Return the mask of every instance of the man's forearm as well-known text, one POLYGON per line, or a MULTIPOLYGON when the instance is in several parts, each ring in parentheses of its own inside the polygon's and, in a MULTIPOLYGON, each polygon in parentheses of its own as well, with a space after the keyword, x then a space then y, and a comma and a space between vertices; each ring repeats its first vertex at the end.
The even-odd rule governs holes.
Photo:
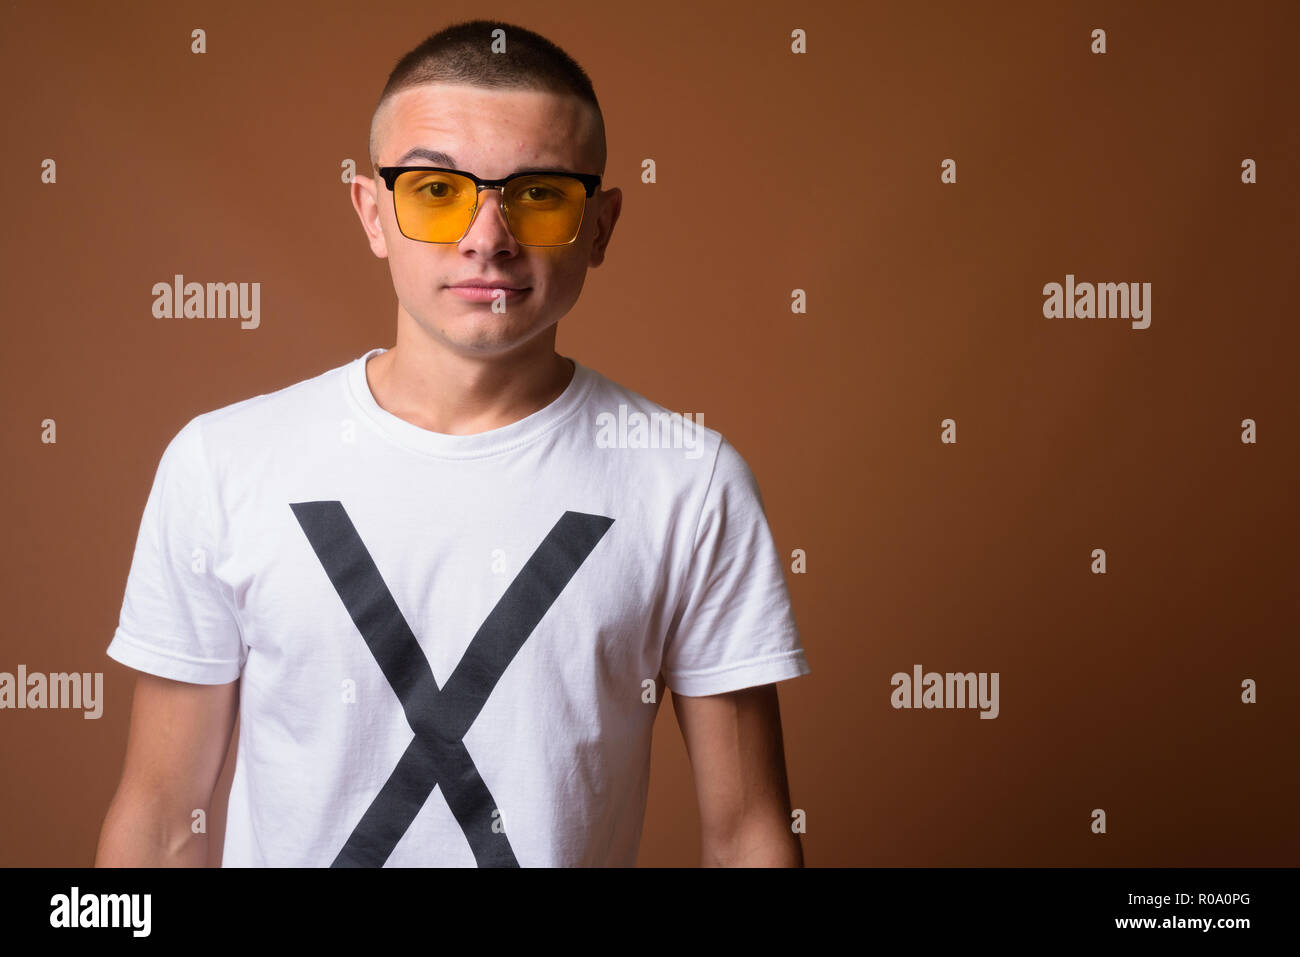
POLYGON ((95 860, 95 867, 202 867, 207 865, 209 843, 207 833, 193 833, 190 815, 167 810, 160 801, 119 793, 111 803, 102 828, 95 860))
POLYGON ((788 823, 780 817, 765 816, 760 819, 740 825, 727 836, 702 836, 701 867, 804 867, 800 836, 793 832, 788 823))

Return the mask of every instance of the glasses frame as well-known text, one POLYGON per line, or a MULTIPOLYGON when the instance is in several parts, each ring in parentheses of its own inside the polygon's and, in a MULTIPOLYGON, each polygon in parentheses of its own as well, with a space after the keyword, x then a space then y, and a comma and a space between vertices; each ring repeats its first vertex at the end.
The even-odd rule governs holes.
POLYGON ((479 197, 484 189, 501 189, 500 205, 513 238, 522 245, 546 248, 574 243, 585 217, 587 203, 601 183, 602 177, 597 174, 586 174, 565 170, 531 170, 518 172, 501 179, 485 179, 465 170, 441 167, 423 166, 397 166, 375 167, 389 192, 393 194, 394 216, 400 231, 401 223, 397 215, 395 189, 396 180, 404 171, 439 172, 456 174, 472 181, 476 187, 475 203, 464 233, 456 240, 444 242, 416 239, 402 232, 403 236, 414 241, 435 243, 441 245, 453 245, 463 241, 473 225, 480 207, 479 197), (579 181, 584 188, 585 193, 583 209, 573 237, 563 243, 541 245, 522 243, 514 234, 505 197, 505 187, 513 180, 524 177, 538 175, 556 175, 568 177, 579 181))

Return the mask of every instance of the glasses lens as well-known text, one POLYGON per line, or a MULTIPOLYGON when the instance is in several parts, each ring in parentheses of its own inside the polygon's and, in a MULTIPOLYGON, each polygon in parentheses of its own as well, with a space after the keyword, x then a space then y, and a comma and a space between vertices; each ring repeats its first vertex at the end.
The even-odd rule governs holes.
POLYGON ((457 174, 416 170, 400 173, 394 185, 395 209, 399 230, 410 239, 428 242, 453 243, 461 240, 468 228, 476 202, 477 192, 473 181, 457 174))
MULTIPOLYGON (((425 242, 456 243, 463 239, 473 218, 477 195, 476 184, 468 178, 454 173, 415 170, 401 173, 394 184, 395 210, 400 231, 408 238, 425 242)), ((581 181, 564 175, 539 174, 519 177, 507 184, 504 195, 505 216, 516 241, 525 245, 547 246, 568 244, 573 241, 581 224, 585 208, 586 192, 581 181)))
POLYGON ((569 176, 543 174, 518 177, 507 185, 504 198, 507 220, 517 242, 527 245, 545 246, 566 244, 573 241, 581 224, 585 207, 586 192, 582 182, 569 176))

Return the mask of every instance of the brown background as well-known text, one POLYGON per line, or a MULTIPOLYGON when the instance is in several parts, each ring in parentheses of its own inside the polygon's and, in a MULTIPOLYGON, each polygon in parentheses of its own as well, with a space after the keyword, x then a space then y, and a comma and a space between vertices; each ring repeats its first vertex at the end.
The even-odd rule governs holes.
MULTIPOLYGON (((1296 817, 1297 423, 1297 7, 1290 3, 757 3, 551 4, 44 4, 24 0, 3 13, 6 350, 3 369, 3 671, 104 671, 106 712, 95 722, 74 711, 0 711, 0 864, 88 864, 121 769, 134 672, 107 658, 146 494, 165 442, 194 415, 313 376, 392 340, 396 304, 386 264, 370 255, 339 172, 345 158, 365 164, 368 117, 389 70, 419 40, 453 21, 488 15, 533 28, 561 44, 592 76, 610 136, 606 183, 626 193, 608 258, 560 326, 559 349, 674 410, 698 412, 733 442, 757 474, 779 550, 806 549, 807 574, 788 576, 812 675, 780 685, 793 803, 808 813, 808 865, 1256 865, 1300 863, 1296 817), (199 281, 262 282, 262 328, 242 331, 235 320, 155 320, 150 287, 178 272, 199 281), (917 664, 934 671, 999 671, 1002 712, 891 709, 889 676, 917 664), (1135 331, 1124 319, 1044 319, 1042 286, 1076 280, 1152 282, 1152 327, 1135 331), (809 314, 790 315, 792 289, 807 289, 809 314), (958 445, 938 441, 943 418, 958 420, 958 445), (208 54, 189 53, 192 28, 207 30, 208 54), (58 445, 39 442, 44 417, 58 421, 58 445), (1241 704, 1241 680, 1258 681, 1259 704, 1241 704), (1108 834, 1090 833, 1092 808, 1108 811, 1108 834), (790 53, 791 29, 807 30, 808 54, 790 53), (1095 547, 1107 549, 1108 575, 1089 573, 1095 547), (1239 182, 1244 157, 1258 162, 1258 185, 1239 182), (58 185, 39 182, 44 158, 58 161, 58 185), (939 183, 943 159, 958 161, 957 185, 939 183), (1106 29, 1109 53, 1089 52, 1093 28, 1106 29), (1258 445, 1240 443, 1245 417, 1258 421, 1258 445), (645 157, 657 161, 658 183, 639 182, 645 157)), ((699 842, 690 768, 667 700, 656 737, 642 865, 696 864, 699 842)), ((224 799, 210 831, 220 848, 224 799)))

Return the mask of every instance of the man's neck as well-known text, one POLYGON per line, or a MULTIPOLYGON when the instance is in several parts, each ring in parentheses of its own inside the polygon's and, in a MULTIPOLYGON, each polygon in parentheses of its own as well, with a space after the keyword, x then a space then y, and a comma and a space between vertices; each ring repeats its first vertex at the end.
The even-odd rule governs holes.
POLYGON ((533 414, 557 399, 566 389, 577 369, 572 362, 555 353, 553 334, 510 356, 485 358, 467 357, 438 346, 414 346, 400 342, 366 363, 366 378, 372 394, 381 408, 423 429, 451 435, 469 435, 500 428, 533 414))

